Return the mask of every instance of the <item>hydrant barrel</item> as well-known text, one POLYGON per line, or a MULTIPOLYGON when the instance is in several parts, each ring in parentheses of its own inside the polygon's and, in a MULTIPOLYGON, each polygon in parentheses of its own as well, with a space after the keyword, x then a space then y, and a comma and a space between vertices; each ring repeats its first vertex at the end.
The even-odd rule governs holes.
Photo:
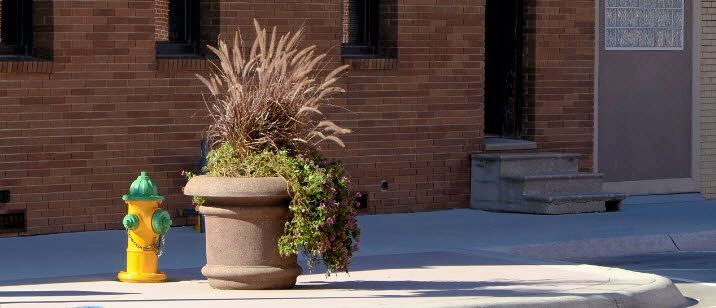
POLYGON ((122 222, 128 234, 127 245, 127 260, 126 271, 122 271, 118 275, 119 280, 125 282, 162 282, 166 280, 166 274, 158 271, 158 261, 164 236, 172 223, 168 212, 159 208, 164 198, 158 194, 156 185, 152 182, 146 172, 142 171, 140 175, 130 186, 129 193, 122 198, 128 206, 127 214, 122 222))

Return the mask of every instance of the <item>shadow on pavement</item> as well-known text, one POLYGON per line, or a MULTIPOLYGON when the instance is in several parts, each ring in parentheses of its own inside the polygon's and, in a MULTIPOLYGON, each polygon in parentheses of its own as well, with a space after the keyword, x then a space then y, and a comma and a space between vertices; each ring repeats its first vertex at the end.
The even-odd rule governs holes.
MULTIPOLYGON (((464 253, 445 251, 435 251, 431 252, 422 252, 398 254, 377 255, 369 256, 358 256, 354 258, 350 268, 351 272, 370 270, 409 269, 422 268, 440 266, 478 266, 483 265, 487 266, 508 265, 534 265, 565 264, 565 262, 559 261, 524 258, 505 255, 491 252, 487 254, 473 251, 464 253)), ((316 266, 313 270, 313 274, 325 272, 325 267, 321 266, 316 266)), ((303 264, 305 274, 310 273, 303 264)))
MULTIPOLYGON (((351 266, 351 272, 374 270, 401 269, 411 269, 441 266, 462 266, 531 265, 566 264, 563 262, 546 260, 504 257, 496 253, 491 253, 487 255, 478 255, 467 253, 436 251, 434 252, 412 253, 368 256, 355 256, 351 266)), ((111 281, 117 281, 116 273, 107 273, 90 275, 38 278, 0 281, 0 286, 35 285, 40 284, 86 282, 111 281)), ((170 282, 198 280, 206 279, 201 275, 200 268, 189 268, 185 269, 170 269, 164 270, 167 274, 170 282)), ((325 267, 321 265, 309 270, 303 261, 299 259, 299 264, 304 268, 304 275, 325 273, 325 267)), ((342 275, 346 273, 337 273, 342 275)))
MULTIPOLYGON (((0 304, 46 304, 81 303, 85 302, 98 303, 164 302, 207 301, 240 301, 279 300, 290 301, 332 299, 363 299, 378 298, 393 299, 431 297, 536 297, 546 298, 565 296, 574 296, 570 293, 544 290, 536 292, 513 287, 514 286, 537 285, 552 285, 555 281, 514 281, 486 282, 452 281, 356 281, 340 282, 311 282, 298 286, 294 290, 310 290, 333 289, 383 291, 408 290, 414 290, 407 294, 398 294, 342 296, 312 296, 272 297, 240 296, 247 291, 221 291, 225 294, 235 294, 235 297, 213 298, 188 297, 156 298, 135 298, 76 300, 59 300, 47 299, 8 301, 0 301, 0 304)), ((58 292, 57 296, 102 295, 131 295, 136 293, 88 292, 76 291, 80 294, 60 294, 60 292, 74 292, 72 291, 48 291, 35 294, 31 292, 14 296, 56 296, 42 294, 58 292), (97 294, 82 294, 84 293, 99 293, 97 294)), ((612 292, 600 292, 598 293, 580 293, 580 296, 607 296, 612 292)), ((579 280, 569 282, 579 284, 579 280)), ((0 291, 0 298, 5 294, 0 291)))
MULTIPOLYGON (((383 298, 456 297, 541 297, 545 298, 575 295, 564 290, 551 289, 553 286, 566 283, 574 288, 587 287, 598 282, 578 278, 574 279, 512 280, 508 278, 484 281, 462 281, 447 277, 436 277, 432 280, 408 280, 404 279, 388 280, 355 280, 337 281, 327 277, 323 279, 313 278, 309 281, 303 280, 294 290, 298 291, 321 290, 374 291, 367 296, 365 292, 347 293, 343 297, 327 293, 325 297, 315 296, 315 292, 286 296, 274 293, 278 297, 264 296, 257 297, 255 293, 248 293, 244 291, 221 291, 227 298, 215 297, 204 298, 188 294, 181 296, 162 298, 139 298, 130 296, 137 293, 125 293, 70 291, 44 291, 0 292, 0 298, 9 293, 8 297, 35 297, 8 301, 0 300, 0 304, 76 303, 85 302, 110 303, 117 302, 164 302, 187 301, 239 301, 262 300, 304 300, 337 299, 383 298), (42 298, 53 296, 81 296, 84 295, 130 295, 122 298, 64 299, 42 298)), ((452 252, 425 252, 400 254, 356 257, 351 268, 351 274, 363 271, 417 269, 437 267, 532 265, 524 259, 517 260, 493 255, 468 254, 452 252)), ((116 273, 79 277, 64 277, 8 282, 2 282, 4 286, 30 285, 51 283, 116 281, 116 273)), ((166 270, 171 281, 195 281, 201 284, 207 283, 199 268, 166 270)), ((606 296, 611 292, 584 292, 579 296, 606 296)), ((324 272, 323 268, 316 267, 312 273, 316 274, 324 272)), ((545 265, 550 263, 537 260, 533 264, 545 265)))
POLYGON ((86 296, 109 295, 127 295, 140 294, 138 293, 112 292, 86 291, 65 290, 60 290, 56 291, 0 291, 0 298, 5 297, 41 297, 64 296, 86 296))
POLYGON ((33 285, 46 284, 67 283, 86 282, 90 282, 109 281, 116 280, 116 273, 112 274, 97 274, 93 275, 73 276, 58 277, 38 278, 0 281, 0 287, 10 286, 33 285))
MULTIPOLYGON (((475 296, 503 296, 507 297, 518 296, 550 296, 545 294, 546 291, 551 295, 562 296, 568 293, 552 292, 548 290, 540 289, 538 293, 533 289, 526 289, 516 288, 513 286, 553 286, 556 280, 520 281, 479 282, 469 281, 410 281, 352 281, 330 282, 307 282, 295 288, 299 290, 310 290, 333 289, 377 291, 386 290, 400 290, 404 291, 414 290, 415 294, 409 296, 448 297, 475 296)), ((575 281, 569 280, 569 284, 586 286, 595 284, 593 281, 575 281)), ((406 297, 402 295, 387 295, 381 297, 406 297)), ((580 293, 585 295, 589 295, 592 293, 580 293)))

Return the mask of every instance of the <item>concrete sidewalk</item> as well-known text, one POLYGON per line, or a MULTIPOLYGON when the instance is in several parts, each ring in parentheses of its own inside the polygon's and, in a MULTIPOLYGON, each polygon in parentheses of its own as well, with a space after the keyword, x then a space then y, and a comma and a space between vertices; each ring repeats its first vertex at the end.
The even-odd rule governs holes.
POLYGON ((320 297, 323 304, 329 298, 341 306, 359 302, 368 305, 383 303, 391 305, 463 306, 468 305, 516 305, 527 299, 532 303, 567 303, 571 306, 594 303, 599 300, 631 307, 627 299, 652 298, 668 304, 668 298, 683 300, 668 280, 656 276, 598 267, 582 266, 556 261, 541 261, 523 256, 561 259, 638 254, 679 250, 704 250, 716 247, 716 202, 704 201, 693 195, 635 198, 628 200, 622 212, 557 216, 541 216, 482 212, 473 210, 457 210, 426 213, 362 216, 359 221, 363 229, 362 246, 350 275, 327 278, 320 274, 300 276, 300 289, 289 291, 266 291, 255 293, 223 293, 209 290, 196 270, 205 263, 203 235, 186 228, 175 228, 169 233, 165 254, 161 259, 161 267, 181 282, 158 285, 126 285, 114 282, 114 274, 123 267, 126 235, 123 231, 92 232, 0 239, 0 265, 0 305, 20 302, 37 304, 41 301, 64 300, 74 306, 76 302, 99 302, 105 307, 120 301, 183 299, 205 300, 216 296, 226 299, 245 297, 256 299, 252 304, 263 305, 265 300, 286 301, 281 303, 308 303, 320 297), (98 291, 137 294, 103 294, 98 291))
MULTIPOLYGON (((364 256, 433 251, 479 251, 486 250, 531 257, 567 260, 579 260, 592 257, 634 255, 658 252, 716 250, 716 201, 704 201, 692 194, 654 197, 630 198, 621 212, 554 216, 482 212, 477 210, 456 210, 422 213, 361 216, 359 221, 363 231, 360 256, 364 256)), ((0 238, 0 247, 4 248, 0 256, 0 280, 95 274, 116 271, 124 261, 126 235, 122 230, 110 231, 71 233, 26 237, 0 238), (52 262, 48 263, 48 256, 52 256, 52 262)), ((194 268, 204 264, 204 236, 186 227, 172 229, 168 235, 166 252, 162 259, 162 268, 194 268)))
POLYGON ((212 289, 199 273, 199 269, 171 270, 167 272, 172 281, 160 284, 127 284, 114 281, 114 274, 67 278, 17 281, 0 284, 0 307, 152 307, 161 306, 184 307, 315 307, 319 305, 337 307, 602 307, 683 307, 687 301, 668 279, 655 275, 584 265, 554 264, 476 252, 465 254, 449 252, 430 252, 392 255, 357 257, 351 273, 328 277, 322 274, 308 274, 300 276, 297 287, 290 290, 256 291, 229 291, 212 289))
POLYGON ((521 256, 565 260, 578 260, 587 258, 625 256, 659 252, 716 250, 716 201, 706 201, 696 194, 634 197, 626 199, 621 211, 617 212, 568 215, 540 215, 497 213, 469 210, 458 210, 427 213, 384 215, 364 217, 361 221, 366 229, 363 245, 372 253, 397 253, 401 251, 420 251, 422 247, 427 246, 442 250, 460 249, 497 251, 521 256), (416 239, 416 242, 406 242, 405 239, 416 239))

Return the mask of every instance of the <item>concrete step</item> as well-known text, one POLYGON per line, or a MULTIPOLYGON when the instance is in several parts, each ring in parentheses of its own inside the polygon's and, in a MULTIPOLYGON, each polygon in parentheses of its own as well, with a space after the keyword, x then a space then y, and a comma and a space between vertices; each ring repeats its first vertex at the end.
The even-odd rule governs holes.
POLYGON ((533 152, 531 153, 492 153, 474 154, 471 156, 473 175, 473 179, 483 179, 492 178, 495 180, 500 177, 510 175, 534 174, 578 172, 579 154, 565 153, 553 153, 549 152, 539 153, 533 152))
POLYGON ((551 193, 562 192, 572 192, 601 191, 603 174, 597 173, 585 173, 572 172, 568 173, 535 174, 519 175, 509 175, 502 177, 506 190, 508 200, 520 200, 522 195, 551 193))
POLYGON ((579 154, 567 153, 526 153, 491 153, 475 154, 471 156, 472 170, 470 208, 492 211, 544 214, 562 214, 592 212, 603 212, 609 210, 618 210, 620 201, 626 196, 620 194, 602 193, 602 173, 578 173, 579 154))
POLYGON ((619 193, 601 192, 573 192, 571 193, 533 194, 528 194, 524 196, 524 207, 529 213, 554 215, 555 214, 566 214, 596 212, 618 211, 620 202, 627 196, 619 193))

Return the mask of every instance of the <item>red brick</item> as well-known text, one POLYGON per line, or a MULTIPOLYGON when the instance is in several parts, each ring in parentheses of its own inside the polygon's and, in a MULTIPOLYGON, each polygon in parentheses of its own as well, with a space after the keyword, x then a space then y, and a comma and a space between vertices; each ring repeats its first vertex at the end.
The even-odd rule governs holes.
MULTIPOLYGON (((204 90, 193 74, 207 72, 210 66, 206 59, 155 59, 155 39, 163 37, 164 11, 160 6, 167 0, 99 0, 93 1, 37 0, 36 52, 43 60, 30 62, 0 62, 0 110, 4 117, 0 127, 0 184, 14 192, 9 208, 30 209, 27 234, 119 229, 126 208, 120 199, 139 170, 147 170, 160 187, 170 209, 191 207, 191 200, 181 194, 182 170, 197 170, 199 139, 207 123, 200 94, 204 90)), ((326 145, 326 154, 344 160, 357 190, 370 193, 367 213, 407 212, 467 207, 469 199, 469 154, 479 151, 483 138, 484 0, 383 0, 399 7, 385 25, 396 27, 395 57, 379 59, 344 59, 340 57, 341 25, 341 0, 320 0, 300 3, 293 0, 260 1, 202 0, 202 43, 214 43, 218 34, 229 35, 240 25, 245 35, 250 36, 252 18, 287 32, 306 22, 306 42, 328 52, 332 66, 346 63, 353 66, 342 83, 347 90, 346 96, 332 102, 352 111, 332 110, 332 118, 355 131, 346 138, 347 149, 326 145), (389 180, 390 189, 382 193, 379 182, 389 180)), ((591 165, 594 19, 593 1, 527 0, 526 14, 530 20, 526 30, 526 138, 538 141, 541 150, 583 152, 583 170, 591 165)), ((175 219, 178 224, 188 223, 186 219, 175 219)))

